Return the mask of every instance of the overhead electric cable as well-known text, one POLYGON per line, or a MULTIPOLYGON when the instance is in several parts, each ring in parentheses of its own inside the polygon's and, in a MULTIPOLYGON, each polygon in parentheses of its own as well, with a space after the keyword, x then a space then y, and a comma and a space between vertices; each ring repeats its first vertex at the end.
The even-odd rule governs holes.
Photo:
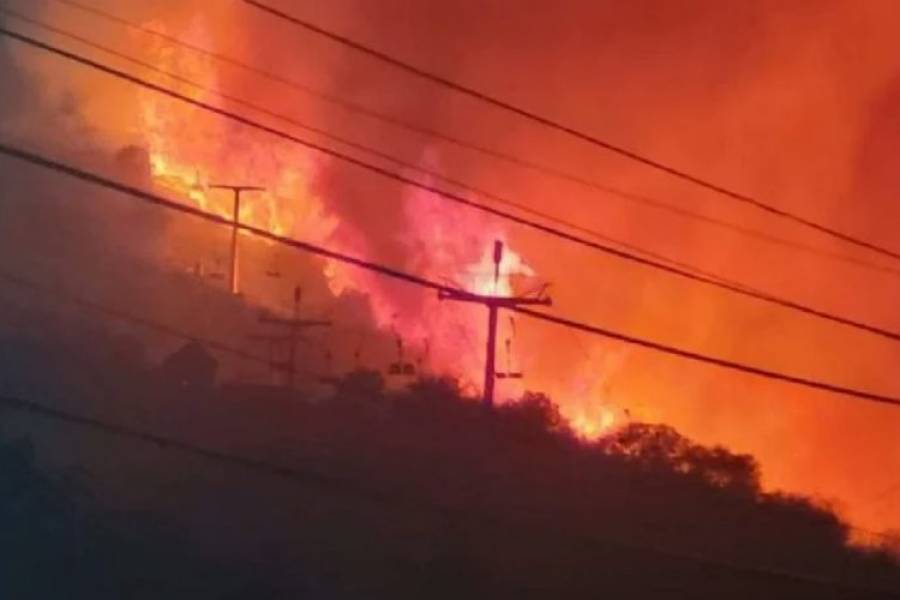
POLYGON ((867 392, 782 373, 690 351, 665 344, 629 335, 569 319, 522 307, 513 307, 509 309, 539 320, 586 333, 593 334, 650 349, 689 360, 710 364, 729 369, 832 393, 857 397, 863 399, 900 407, 900 397, 867 392))
POLYGON ((386 490, 360 482, 353 478, 343 477, 313 469, 296 467, 205 446, 189 440, 131 427, 37 402, 7 395, 0 395, 0 407, 9 410, 79 427, 90 431, 154 446, 162 450, 174 451, 221 464, 226 464, 271 477, 318 487, 386 506, 413 508, 455 517, 461 515, 495 527, 549 531, 557 536, 595 545, 609 546, 647 553, 724 570, 780 579, 847 591, 887 592, 869 587, 862 588, 845 581, 824 578, 808 573, 799 573, 774 567, 736 562, 691 552, 676 551, 653 545, 636 543, 616 538, 587 535, 552 527, 548 529, 542 516, 536 513, 506 514, 487 512, 454 506, 444 502, 394 489, 386 490))
POLYGON ((856 246, 896 259, 900 259, 900 253, 801 216, 726 187, 605 140, 577 128, 521 107, 484 92, 413 65, 388 54, 257 0, 241 0, 246 4, 295 25, 419 77, 546 127, 566 134, 581 141, 608 151, 718 194, 755 207, 768 213, 804 226, 856 246))
MULTIPOLYGON (((0 153, 44 168, 66 174, 74 178, 183 214, 231 228, 236 228, 283 245, 348 264, 401 281, 435 291, 466 293, 472 298, 476 295, 408 272, 326 248, 322 246, 278 235, 257 227, 241 223, 236 224, 231 220, 101 176, 91 172, 58 162, 22 149, 0 143, 0 153)), ((573 320, 523 308, 518 307, 511 310, 561 326, 642 346, 655 351, 795 385, 889 405, 900 406, 900 398, 836 385, 786 374, 698 353, 653 341, 609 330, 573 320)))
MULTIPOLYGON (((900 270, 884 265, 791 240, 687 209, 667 202, 604 184, 542 164, 455 137, 440 131, 417 125, 322 91, 224 54, 208 49, 73 0, 50 0, 116 24, 162 40, 167 43, 213 59, 224 64, 243 70, 339 107, 349 112, 362 115, 428 138, 438 139, 455 146, 553 178, 568 181, 584 187, 672 214, 680 218, 697 221, 747 237, 802 252, 844 262, 858 266, 895 275, 900 274, 900 270)), ((29 19, 30 23, 40 26, 34 19, 29 19)), ((7 14, 18 15, 14 11, 6 10, 7 14)))
MULTIPOLYGON (((323 129, 310 125, 290 116, 279 113, 243 99, 202 85, 190 79, 96 42, 87 38, 0 6, 0 12, 34 26, 100 51, 227 101, 276 119, 392 163, 398 166, 438 180, 492 201, 538 217, 670 264, 715 279, 742 286, 743 285, 705 270, 604 234, 600 232, 535 209, 435 171, 412 164, 382 151, 333 134, 323 129)), ((900 271, 862 261, 861 266, 900 275, 900 271)), ((836 259, 856 262, 854 258, 837 255, 836 259)))
POLYGON ((154 91, 231 120, 303 146, 386 178, 427 191, 443 198, 529 228, 632 262, 657 269, 686 279, 707 284, 725 290, 803 313, 895 341, 900 341, 900 333, 827 312, 739 285, 735 285, 659 262, 606 245, 580 237, 562 230, 491 207, 431 185, 426 184, 335 150, 260 123, 241 115, 189 97, 169 89, 77 54, 10 30, 0 28, 0 34, 108 74, 112 76, 154 91))
POLYGON ((124 183, 114 181, 92 172, 46 158, 38 154, 0 143, 0 153, 52 170, 64 173, 70 176, 141 200, 145 202, 233 229, 235 228, 265 239, 327 258, 379 273, 388 277, 437 291, 463 291, 456 288, 396 269, 310 243, 272 233, 265 229, 244 223, 236 223, 230 218, 217 215, 155 194, 124 183))
POLYGON ((186 340, 200 343, 209 348, 236 356, 249 361, 261 363, 276 369, 281 368, 270 360, 217 340, 195 335, 158 321, 137 315, 84 298, 59 286, 44 285, 11 273, 0 271, 0 282, 41 294, 53 302, 72 306, 99 314, 107 318, 131 324, 139 327, 186 340))

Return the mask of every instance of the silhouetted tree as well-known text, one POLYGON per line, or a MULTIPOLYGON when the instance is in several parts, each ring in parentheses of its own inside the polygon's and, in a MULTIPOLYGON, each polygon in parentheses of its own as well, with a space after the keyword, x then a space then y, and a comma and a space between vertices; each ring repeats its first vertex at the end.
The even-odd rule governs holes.
POLYGON ((623 457, 639 468, 650 469, 668 469, 674 472, 698 477, 710 484, 724 488, 735 488, 753 494, 759 491, 759 468, 752 456, 735 454, 721 447, 710 448, 696 444, 682 436, 669 426, 632 423, 601 440, 599 446, 607 453, 623 457))
POLYGON ((507 425, 516 430, 521 434, 553 434, 564 436, 570 433, 568 426, 557 405, 547 396, 541 393, 526 392, 520 399, 500 405, 496 410, 500 419, 507 425))

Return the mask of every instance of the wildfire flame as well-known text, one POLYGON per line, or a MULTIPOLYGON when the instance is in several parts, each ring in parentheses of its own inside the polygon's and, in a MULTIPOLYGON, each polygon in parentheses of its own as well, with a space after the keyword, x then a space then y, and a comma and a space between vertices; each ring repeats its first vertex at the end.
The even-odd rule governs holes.
MULTIPOLYGON (((153 183, 200 209, 231 219, 233 201, 228 193, 212 193, 205 184, 226 174, 241 183, 264 184, 268 190, 241 204, 240 220, 278 234, 328 244, 355 255, 368 256, 367 232, 342 229, 339 218, 328 209, 327 200, 312 194, 310 185, 322 165, 300 149, 228 125, 221 120, 207 120, 194 109, 148 92, 140 96, 140 127, 148 152, 153 183)), ((404 228, 398 235, 408 257, 407 267, 420 275, 483 295, 509 296, 516 293, 516 280, 536 282, 536 272, 512 246, 506 231, 485 216, 449 205, 433 194, 419 189, 407 189, 403 198, 404 228), (494 240, 503 240, 505 249, 496 274, 493 253, 494 240)), ((456 376, 466 385, 481 381, 486 334, 486 317, 475 307, 439 302, 435 296, 410 306, 399 299, 394 288, 375 275, 336 261, 325 260, 322 271, 335 298, 351 290, 367 295, 378 328, 414 345, 428 346, 431 370, 456 376)), ((590 389, 564 390, 557 384, 552 386, 563 407, 578 406, 568 414, 573 428, 586 437, 596 437, 613 428, 618 422, 615 412, 606 406, 598 408, 584 398, 597 392, 590 389), (566 405, 565 398, 578 395, 578 402, 566 405)), ((211 91, 218 89, 215 63, 166 47, 149 48, 161 68, 185 73, 211 91)), ((198 28, 179 34, 196 44, 211 47, 212 41, 198 28)), ((497 357, 500 362, 521 364, 516 348, 510 346, 497 350, 516 355, 497 357)), ((522 382, 506 382, 504 398, 523 392, 522 382)), ((209 103, 216 98, 192 88, 191 96, 209 103)), ((509 324, 502 323, 499 330, 500 339, 510 339, 509 324)))
MULTIPOLYGON (((732 86, 721 68, 691 69, 691 75, 709 74, 717 84, 685 80, 675 103, 670 93, 640 94, 641 110, 658 120, 630 120, 624 133, 639 147, 646 147, 729 181, 737 178, 750 189, 784 191, 786 204, 801 206, 807 195, 822 196, 822 218, 846 219, 841 196, 849 194, 872 175, 857 173, 860 164, 872 166, 867 139, 892 147, 889 106, 896 106, 895 36, 889 28, 870 27, 878 10, 862 15, 847 5, 832 2, 829 10, 815 12, 816 27, 797 29, 779 15, 756 41, 778 60, 747 58, 732 86), (757 152, 758 165, 751 170, 721 157, 719 140, 740 140, 741 152, 757 152), (837 39, 861 53, 845 65, 845 53, 831 52, 837 39), (764 156, 770 141, 780 147, 777 160, 764 156), (810 144, 824 144, 816 160, 808 160, 810 144), (754 130, 769 132, 764 142, 745 134, 754 130), (661 121, 671 134, 659 135, 661 121), (842 91, 821 96, 821 89, 842 91)), ((595 340, 580 354, 569 332, 532 333, 538 325, 523 326, 517 338, 502 318, 500 340, 512 339, 512 361, 526 373, 528 387, 550 395, 577 431, 592 438, 632 419, 668 423, 703 443, 719 444, 759 457, 765 488, 840 498, 857 524, 879 529, 900 523, 899 503, 872 499, 890 483, 883 456, 897 428, 861 404, 748 380, 740 381, 714 370, 681 369, 680 363, 638 352, 621 366, 622 351, 595 340), (829 442, 849 432, 869 442, 846 448, 829 442), (775 403, 747 420, 742 412, 756 401, 775 403)), ((317 177, 328 166, 320 157, 173 101, 43 58, 22 58, 23 65, 40 80, 42 97, 53 100, 75 92, 79 118, 114 152, 131 144, 146 149, 153 183, 169 195, 229 219, 233 200, 227 192, 208 190, 208 182, 260 185, 268 190, 243 202, 240 221, 382 262, 382 257, 363 226, 356 230, 331 196, 317 187, 317 177)), ((541 264, 543 244, 471 211, 457 210, 422 190, 407 189, 399 199, 401 218, 390 241, 402 249, 402 262, 391 265, 482 294, 527 293, 539 269, 555 277, 572 271, 562 260, 541 264), (504 241, 507 251, 495 286, 490 248, 496 238, 504 241)), ((700 289, 667 287, 656 295, 656 276, 634 274, 618 306, 594 306, 592 294, 571 295, 559 310, 597 320, 608 316, 621 327, 683 342, 721 352, 742 352, 764 364, 813 372, 829 354, 810 352, 809 339, 839 350, 858 343, 839 327, 819 337, 793 326, 794 335, 774 335, 752 329, 750 313, 700 289), (657 316, 675 288, 685 291, 683 319, 657 316), (734 327, 720 327, 725 314, 734 327)), ((337 262, 321 261, 322 273, 333 297, 355 292, 367 295, 377 329, 397 334, 411 351, 427 345, 433 370, 457 375, 480 386, 486 318, 480 307, 440 301, 426 293, 412 296, 380 277, 337 262)), ((281 38, 269 44, 226 3, 171 3, 145 10, 146 3, 118 3, 124 15, 157 14, 160 20, 143 24, 213 51, 221 49, 257 65, 295 45, 281 38)), ((227 89, 267 107, 295 114, 285 106, 306 101, 296 94, 150 36, 131 35, 116 46, 213 90, 227 89)), ((788 287, 801 296, 813 286, 770 265, 784 253, 697 229, 665 237, 690 259, 724 263, 735 276, 788 287)), ((872 284, 870 277, 824 263, 804 263, 822 286, 823 301, 851 302, 852 311, 875 310, 886 320, 893 314, 888 300, 846 292, 872 284)), ((677 52, 654 53, 661 63, 634 70, 616 54, 612 64, 635 76, 621 100, 642 89, 661 89, 656 78, 683 63, 716 65, 719 57, 697 51, 688 62, 677 52)), ((889 387, 893 355, 872 346, 833 374, 889 387)), ((644 244, 672 223, 646 220, 648 213, 590 208, 589 222, 611 217, 612 226, 644 244)), ((607 174, 627 189, 686 200, 688 192, 609 165, 607 174)), ((42 3, 49 20, 109 41, 81 13, 42 3)), ((214 94, 150 73, 140 73, 193 98, 222 106, 214 94)), ((329 71, 336 62, 302 73, 324 90, 341 80, 329 71)), ((598 90, 585 80, 570 88, 574 108, 598 90)), ((566 289, 578 292, 603 280, 595 271, 584 279, 565 278, 566 289)), ((560 158, 585 167, 598 159, 560 146, 560 158)), ((506 380, 498 387, 500 397, 516 396, 522 383, 506 380)), ((536 140, 532 133, 510 132, 503 144, 536 140)), ((893 185, 890 152, 883 152, 885 185, 893 185)), ((675 43, 683 33, 666 30, 671 36, 645 36, 657 43, 675 43)), ((479 166, 472 172, 495 186, 499 181, 479 166)), ((394 94, 388 88, 379 99, 389 113, 394 94)), ((854 217, 889 223, 854 207, 854 217)), ((762 309, 752 319, 782 323, 762 309)), ((472 60, 473 74, 482 77, 491 71, 472 60)), ((506 363, 505 344, 498 344, 498 364, 506 363)), ((729 11, 710 11, 703 18, 717 19, 729 11)), ((540 60, 554 58, 540 45, 540 60)), ((378 129, 371 127, 359 139, 369 139, 378 129)), ((872 229, 881 240, 888 230, 872 229)), ((162 245, 174 247, 172 234, 162 245)))

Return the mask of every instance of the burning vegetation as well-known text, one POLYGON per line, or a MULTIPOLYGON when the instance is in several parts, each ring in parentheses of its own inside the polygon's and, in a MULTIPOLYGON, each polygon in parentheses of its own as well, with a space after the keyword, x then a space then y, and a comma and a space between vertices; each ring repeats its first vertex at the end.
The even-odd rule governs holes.
MULTIPOLYGON (((772 571, 799 570, 814 578, 846 564, 854 586, 873 578, 892 585, 885 544, 900 515, 892 490, 899 422, 883 408, 703 370, 501 312, 497 332, 497 424, 475 412, 484 373, 487 312, 331 259, 307 256, 239 231, 235 266, 240 295, 229 294, 229 230, 117 207, 108 194, 3 167, 9 197, 31 191, 55 208, 8 204, 2 269, 146 317, 203 341, 219 367, 213 390, 171 392, 183 405, 157 405, 159 389, 144 379, 176 349, 174 339, 130 325, 110 326, 136 354, 89 382, 57 355, 23 369, 23 388, 100 407, 225 445, 239 427, 223 407, 234 408, 249 431, 235 449, 295 456, 384 487, 423 492, 425 504, 446 500, 468 515, 485 505, 549 511, 537 519, 569 532, 619 536, 637 530, 649 547, 677 547, 772 571), (58 364, 63 377, 43 389, 35 382, 39 364, 58 364), (83 232, 57 230, 43 217, 58 209, 62 222, 90 223, 83 232), (329 326, 300 337, 290 322, 327 321, 329 326), (280 389, 288 380, 304 401, 287 407, 280 389), (64 208, 67 195, 91 198, 86 209, 64 208), (799 560, 817 547, 823 560, 810 570, 799 560), (848 551, 850 541, 882 550, 848 551), (292 350, 275 339, 287 332, 292 350)), ((0 131, 33 146, 54 149, 76 162, 219 217, 383 264, 481 296, 536 296, 549 288, 560 311, 744 360, 888 388, 898 351, 839 328, 823 328, 708 290, 685 287, 547 239, 419 188, 378 177, 311 148, 226 119, 173 98, 15 48, 0 63, 23 91, 0 115, 0 131), (222 185, 259 186, 239 203, 222 185), (495 241, 505 249, 495 262, 495 241)), ((683 187, 489 113, 275 27, 235 3, 94 4, 131 23, 112 22, 65 0, 10 9, 107 45, 107 52, 5 12, 5 21, 187 96, 373 164, 424 185, 447 189, 442 173, 532 206, 663 251, 678 248, 685 260, 802 298, 812 295, 885 323, 896 322, 896 280, 815 256, 784 260, 786 250, 639 205, 489 157, 492 151, 530 156, 553 171, 574 172, 750 227, 763 226, 762 218, 697 197, 683 187), (490 140, 481 154, 395 126, 397 120, 464 140, 490 140), (323 135, 323 130, 402 158, 402 166, 323 135), (851 289, 873 289, 872 298, 851 297, 851 289), (329 98, 368 108, 360 115, 329 98)), ((896 118, 883 98, 900 67, 884 58, 895 47, 890 35, 871 35, 865 70, 854 71, 836 47, 852 43, 880 19, 878 9, 854 17, 830 1, 827 9, 761 7, 730 16, 704 8, 693 25, 670 14, 658 23, 636 7, 582 8, 616 52, 564 34, 576 26, 566 20, 548 22, 586 58, 569 65, 554 33, 531 49, 511 26, 501 34, 527 64, 556 65, 568 78, 536 91, 502 69, 493 30, 473 29, 468 40, 480 60, 458 54, 456 38, 437 23, 467 16, 463 6, 426 10, 406 42, 434 68, 521 92, 535 106, 558 108, 629 141, 759 192, 877 235, 897 211, 878 200, 857 215, 839 198, 860 189, 873 198, 887 197, 896 183, 877 160, 885 152, 880 123, 896 118), (771 134, 786 145, 777 153, 744 129, 768 130, 765 106, 784 123, 771 134), (621 82, 609 93, 576 78, 580 68, 621 82), (628 107, 660 116, 651 120, 626 119, 628 107), (817 162, 804 159, 815 142, 823 146, 817 162), (609 57, 622 51, 634 56, 623 67, 609 57), (795 31, 808 18, 819 29, 795 31), (724 43, 718 32, 739 32, 724 43)), ((494 569, 488 578, 548 558, 536 549, 503 545, 510 562, 487 560, 470 523, 450 532, 423 516, 430 536, 423 551, 429 569, 494 569)), ((21 306, 26 319, 7 318, 6 338, 40 332, 78 348, 78 335, 100 336, 104 348, 123 348, 57 308, 61 336, 21 306)), ((323 15, 384 41, 399 8, 387 7, 366 19, 333 5, 323 15)), ((359 537, 334 514, 326 528, 298 519, 294 531, 339 531, 357 543, 378 528, 363 518, 359 537)), ((312 556, 287 557, 309 566, 308 582, 323 576, 312 556)), ((798 233, 800 242, 833 253, 828 241, 798 233)), ((420 551, 400 545, 392 556, 405 565, 420 551)), ((554 581, 535 576, 534 585, 556 585, 573 574, 562 569, 554 581)), ((530 32, 539 17, 522 14, 513 23, 530 32)), ((567 541, 562 555, 571 560, 582 542, 567 541)), ((209 501, 198 488, 178 502, 209 501)), ((216 517, 240 515, 239 501, 216 517)), ((329 501, 312 495, 303 499, 320 508, 329 501)))

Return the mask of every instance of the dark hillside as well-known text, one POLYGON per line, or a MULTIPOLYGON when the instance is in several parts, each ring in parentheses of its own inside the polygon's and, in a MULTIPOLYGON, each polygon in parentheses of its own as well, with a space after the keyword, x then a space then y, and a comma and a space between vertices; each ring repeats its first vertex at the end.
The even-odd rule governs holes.
MULTIPOLYGON (((152 566, 172 590, 191 589, 192 597, 224 597, 222 588, 203 583, 199 573, 233 589, 268 590, 272 597, 580 597, 823 598, 890 597, 889 590, 900 590, 900 572, 886 551, 855 549, 847 545, 848 529, 834 514, 805 499, 763 493, 754 458, 696 445, 666 426, 633 424, 598 442, 582 442, 568 430, 550 399, 532 394, 488 414, 447 379, 418 380, 402 391, 387 391, 380 373, 360 371, 339 379, 330 398, 314 401, 306 395, 263 386, 183 387, 165 379, 157 368, 143 364, 140 349, 94 330, 92 343, 75 356, 62 343, 52 348, 31 340, 6 339, 2 345, 3 393, 191 444, 162 444, 5 410, 6 437, 30 435, 49 465, 76 465, 90 497, 57 488, 54 504, 28 502, 29 512, 16 516, 6 509, 4 531, 34 530, 44 517, 89 510, 97 523, 140 552, 132 560, 152 566), (231 579, 172 558, 180 550, 203 558, 202 564, 228 564, 231 579), (153 514, 173 532, 169 538, 118 513, 153 514), (226 455, 201 456, 197 449, 213 449, 226 455)), ((23 559, 67 564, 69 554, 80 547, 85 559, 100 565, 115 545, 78 544, 80 533, 35 536, 17 546, 23 559)), ((27 485, 15 478, 27 465, 30 481, 42 480, 29 461, 19 458, 18 467, 3 470, 7 506, 27 485)), ((15 569, 5 585, 23 585, 29 569, 15 569)), ((93 582, 98 572, 79 567, 80 578, 93 582)), ((124 590, 124 581, 110 580, 108 589, 124 590)))

